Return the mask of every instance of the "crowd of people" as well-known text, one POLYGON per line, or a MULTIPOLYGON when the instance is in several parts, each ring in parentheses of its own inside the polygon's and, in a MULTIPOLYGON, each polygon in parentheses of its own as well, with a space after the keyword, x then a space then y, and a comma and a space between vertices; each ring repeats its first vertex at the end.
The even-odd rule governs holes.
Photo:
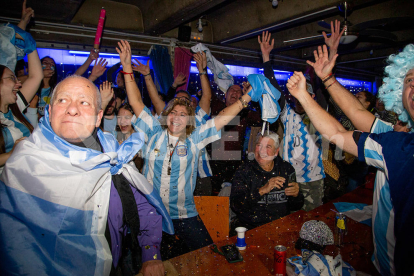
POLYGON ((196 208, 194 195, 218 196, 222 186, 227 188, 232 215, 228 223, 233 234, 235 228, 241 226, 250 230, 299 210, 309 211, 323 204, 329 196, 325 188, 329 179, 339 186, 338 177, 346 180, 345 194, 363 184, 369 171, 376 171, 372 219, 374 250, 373 263, 382 275, 413 275, 414 269, 409 257, 414 256, 414 239, 410 232, 414 227, 414 191, 409 173, 414 151, 411 130, 414 118, 414 45, 410 44, 400 53, 389 57, 383 85, 376 96, 365 90, 354 95, 337 81, 334 72, 341 32, 339 21, 331 22, 331 36, 324 35, 326 45, 318 47, 314 54, 315 62, 308 61, 309 69, 306 74, 295 72, 287 82, 287 91, 283 91, 275 77, 270 56, 274 43, 270 33, 265 32, 257 38, 263 61, 264 76, 250 75, 249 82, 228 85, 226 92, 213 91, 207 72, 208 56, 204 50, 193 54, 202 91, 176 90, 188 80, 183 73, 177 74, 167 94, 163 95, 158 90, 149 65, 132 59, 130 43, 122 40, 115 46, 121 62, 107 71, 107 81, 95 83, 106 72, 107 62, 93 49, 83 65, 71 76, 60 80, 53 57, 39 57, 34 39, 24 30, 34 12, 24 4, 21 22, 16 26, 9 24, 2 26, 0 32, 12 31, 19 42, 1 41, 1 48, 16 49, 13 62, 2 60, 0 67, 0 174, 0 274, 78 275, 83 274, 134 275, 140 271, 145 275, 165 275, 162 261, 210 245, 213 241, 196 208), (275 105, 280 112, 277 121, 261 131, 264 103, 257 104, 264 94, 276 95, 275 105), (324 146, 330 151, 340 152, 340 158, 329 160, 340 174, 335 176, 324 165, 324 146), (138 83, 138 74, 145 83, 152 105, 146 107, 138 83), (243 150, 245 144, 253 144, 250 155, 243 150), (92 64, 93 68, 88 78, 82 77, 92 64), (27 55, 27 64, 23 63, 21 52, 27 55))

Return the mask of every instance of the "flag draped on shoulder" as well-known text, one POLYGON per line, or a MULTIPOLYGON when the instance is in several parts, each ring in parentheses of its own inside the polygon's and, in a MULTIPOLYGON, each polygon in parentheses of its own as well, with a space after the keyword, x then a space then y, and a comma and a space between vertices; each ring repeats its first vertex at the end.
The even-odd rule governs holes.
POLYGON ((109 246, 104 235, 107 221, 111 183, 111 175, 122 173, 129 182, 145 195, 149 203, 153 205, 163 218, 163 230, 171 235, 174 231, 171 220, 157 192, 153 187, 138 171, 135 167, 128 164, 142 146, 144 141, 142 133, 134 133, 120 146, 113 136, 98 130, 98 137, 103 149, 104 153, 70 144, 56 135, 49 124, 49 115, 46 108, 44 117, 30 137, 19 143, 12 155, 8 160, 1 177, 0 190, 0 275, 109 275, 112 259, 109 246))

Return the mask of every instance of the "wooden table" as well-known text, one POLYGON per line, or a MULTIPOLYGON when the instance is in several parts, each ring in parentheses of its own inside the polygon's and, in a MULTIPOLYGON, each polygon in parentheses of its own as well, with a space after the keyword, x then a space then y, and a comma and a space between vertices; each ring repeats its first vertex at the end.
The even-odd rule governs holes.
MULTIPOLYGON (((231 264, 227 262, 223 256, 213 252, 210 247, 205 247, 200 249, 177 257, 169 260, 180 275, 271 275, 273 264, 274 247, 277 245, 283 245, 287 247, 287 257, 291 257, 295 255, 300 255, 300 251, 294 248, 295 243, 299 236, 299 232, 303 223, 306 221, 314 219, 324 221, 333 231, 334 227, 335 210, 333 202, 348 202, 372 204, 372 190, 363 188, 359 188, 354 191, 319 207, 309 212, 299 211, 280 219, 246 232, 246 237, 247 249, 241 252, 245 261, 231 264)), ((329 246, 325 249, 324 254, 334 256, 341 253, 343 259, 350 264, 357 270, 365 272, 373 275, 379 275, 376 270, 371 261, 373 249, 372 234, 371 227, 348 219, 348 234, 344 239, 344 247, 329 246)), ((217 243, 218 248, 227 244, 232 244, 236 242, 236 237, 231 237, 217 243)))

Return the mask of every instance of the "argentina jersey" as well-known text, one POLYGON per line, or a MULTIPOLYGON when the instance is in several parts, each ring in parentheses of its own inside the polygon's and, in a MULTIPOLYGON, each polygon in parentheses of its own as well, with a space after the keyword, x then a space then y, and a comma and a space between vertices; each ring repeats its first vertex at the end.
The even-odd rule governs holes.
POLYGON ((198 159, 201 151, 208 144, 221 138, 221 132, 216 130, 214 119, 208 121, 195 129, 189 137, 184 141, 179 140, 168 134, 167 129, 163 129, 157 120, 151 114, 146 106, 137 119, 133 118, 132 123, 136 131, 144 133, 145 137, 145 143, 143 147, 143 153, 144 163, 143 174, 159 193, 168 212, 172 219, 189 218, 197 216, 198 214, 195 206, 193 194, 196 184, 198 159), (171 156, 171 166, 169 172, 169 166, 171 156))
MULTIPOLYGON (((372 211, 372 227, 374 243, 374 252, 372 258, 373 263, 381 275, 395 275, 394 258, 395 239, 394 230, 394 211, 391 199, 389 183, 388 182, 384 170, 377 170, 374 189, 372 211)), ((393 125, 389 123, 376 118, 371 129, 371 133, 375 133, 378 134, 393 131, 393 125)))
POLYGON ((284 125, 283 150, 283 159, 291 164, 295 168, 297 180, 299 182, 309 182, 319 180, 325 178, 325 175, 322 160, 322 137, 314 128, 311 124, 308 126, 303 122, 302 117, 293 110, 287 102, 281 113, 280 118, 284 125), (313 128, 313 131, 308 130, 313 128))
MULTIPOLYGON (((206 149, 205 148, 201 150, 200 156, 198 160, 198 175, 200 178, 211 177, 212 175, 212 171, 209 162, 210 158, 206 149)), ((196 125, 197 127, 201 125, 206 123, 206 121, 210 119, 210 116, 198 105, 195 111, 196 115, 195 117, 196 125)))

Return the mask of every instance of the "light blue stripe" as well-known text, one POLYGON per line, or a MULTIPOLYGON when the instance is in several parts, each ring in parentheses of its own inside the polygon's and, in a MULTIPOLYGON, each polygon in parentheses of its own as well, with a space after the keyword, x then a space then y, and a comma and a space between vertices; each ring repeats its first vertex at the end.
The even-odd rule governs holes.
POLYGON ((390 261, 387 253, 388 251, 387 234, 388 226, 390 222, 390 213, 392 209, 392 205, 390 195, 389 186, 386 180, 380 192, 380 197, 378 203, 378 209, 374 221, 374 226, 375 240, 377 251, 377 258, 380 265, 381 275, 391 275, 390 261))
POLYGON ((95 267, 101 263, 102 267, 97 267, 97 271, 103 271, 103 262, 97 262, 96 252, 102 250, 102 245, 98 248, 90 235, 92 222, 93 212, 80 210, 49 202, 9 187, 0 182, 0 250, 1 254, 0 261, 0 274, 5 275, 15 274, 24 275, 94 275, 95 267), (32 208, 27 208, 28 204, 32 208))
POLYGON ((365 157, 368 158, 375 160, 383 161, 383 159, 382 155, 380 155, 377 151, 368 149, 365 149, 365 157))

